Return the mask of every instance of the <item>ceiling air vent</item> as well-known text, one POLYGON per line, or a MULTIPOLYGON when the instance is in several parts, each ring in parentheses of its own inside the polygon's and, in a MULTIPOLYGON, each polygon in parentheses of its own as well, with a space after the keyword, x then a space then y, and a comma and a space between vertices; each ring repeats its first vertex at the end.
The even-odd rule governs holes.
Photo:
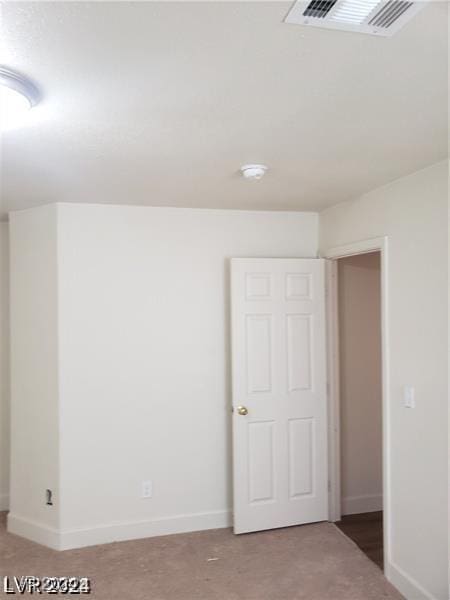
POLYGON ((317 18, 324 18, 328 13, 332 7, 333 7, 337 0, 314 0, 309 3, 304 13, 305 16, 309 16, 317 18))
POLYGON ((428 0, 308 0, 297 0, 285 19, 286 23, 305 25, 353 32, 386 36, 391 36, 424 7, 428 0))

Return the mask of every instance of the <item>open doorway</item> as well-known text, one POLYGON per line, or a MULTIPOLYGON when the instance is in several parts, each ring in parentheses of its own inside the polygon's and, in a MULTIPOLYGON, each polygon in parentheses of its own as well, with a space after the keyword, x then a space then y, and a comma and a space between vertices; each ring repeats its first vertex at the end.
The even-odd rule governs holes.
MULTIPOLYGON (((372 557, 389 578, 391 560, 391 491, 390 468, 391 454, 390 450, 389 385, 389 305, 388 301, 389 241, 387 236, 353 242, 330 248, 325 255, 327 259, 328 363, 329 409, 329 521, 343 525, 344 520, 350 523, 345 533, 353 538, 368 555, 376 548, 372 557), (371 282, 362 291, 359 300, 346 298, 348 314, 355 313, 355 319, 350 323, 355 324, 357 315, 356 310, 369 310, 367 306, 361 309, 361 303, 370 290, 373 315, 366 318, 364 327, 357 331, 358 335, 364 333, 363 341, 374 344, 377 357, 373 357, 373 346, 365 356, 364 365, 369 366, 374 359, 379 368, 372 371, 372 375, 378 371, 379 378, 373 386, 372 397, 378 397, 378 424, 370 431, 381 443, 381 500, 376 485, 366 487, 364 493, 352 494, 349 482, 341 481, 344 468, 348 472, 348 462, 343 465, 350 450, 347 444, 345 454, 341 445, 341 436, 349 434, 349 423, 345 424, 347 429, 342 433, 343 420, 346 410, 341 408, 341 395, 346 389, 346 383, 341 384, 340 379, 349 369, 354 375, 358 364, 352 365, 352 355, 341 356, 345 351, 345 343, 341 346, 339 326, 342 327, 339 311, 339 294, 349 293, 349 289, 339 289, 339 269, 344 269, 350 264, 356 265, 358 260, 367 261, 366 267, 370 265, 374 270, 354 271, 362 276, 363 271, 371 282), (376 325, 376 334, 369 326, 373 318, 376 325), (358 535, 367 535, 367 540, 355 539, 358 535), (359 257, 372 254, 367 260, 359 257), (346 516, 349 511, 359 511, 346 516), (346 263, 339 261, 353 258, 346 263), (375 305, 372 298, 376 293, 375 305), (355 496, 367 497, 355 499, 355 496), (376 510, 382 505, 382 510, 376 510), (357 514, 364 515, 358 518, 357 514)), ((367 398, 366 390, 371 380, 360 378, 362 393, 367 398)), ((379 473, 379 445, 373 463, 378 465, 374 472, 379 473)), ((359 433, 359 421, 350 430, 359 433)), ((372 446, 368 443, 362 454, 367 454, 372 446)), ((377 481, 376 476, 372 483, 377 481)))
POLYGON ((337 259, 337 315, 339 335, 338 343, 339 361, 340 479, 340 507, 341 519, 335 524, 362 549, 368 557, 383 569, 383 484, 382 389, 381 293, 381 261, 380 252, 371 252, 337 259))

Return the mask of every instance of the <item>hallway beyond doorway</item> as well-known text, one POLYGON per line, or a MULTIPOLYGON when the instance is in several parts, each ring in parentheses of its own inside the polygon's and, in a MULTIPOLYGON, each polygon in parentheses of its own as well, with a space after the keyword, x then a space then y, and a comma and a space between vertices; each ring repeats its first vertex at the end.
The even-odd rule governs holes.
POLYGON ((335 523, 338 528, 348 537, 357 544, 358 547, 383 571, 383 514, 381 510, 376 512, 348 515, 343 516, 341 521, 335 523))

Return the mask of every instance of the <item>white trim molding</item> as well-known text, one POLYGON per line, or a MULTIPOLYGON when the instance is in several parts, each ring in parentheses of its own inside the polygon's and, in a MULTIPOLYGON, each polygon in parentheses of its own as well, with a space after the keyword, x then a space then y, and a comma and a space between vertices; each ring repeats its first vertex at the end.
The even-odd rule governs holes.
POLYGON ((381 236, 383 237, 371 238, 366 240, 362 240, 339 246, 336 246, 329 249, 324 253, 324 258, 329 259, 335 259, 378 251, 383 252, 383 249, 386 249, 388 240, 387 236, 381 236))
POLYGON ((387 578, 401 593, 405 598, 413 600, 439 600, 424 588, 412 577, 397 565, 391 561, 388 570, 385 574, 387 578))
MULTIPOLYGON (((388 242, 387 236, 352 242, 344 245, 332 247, 324 252, 323 257, 332 261, 340 258, 373 252, 380 252, 381 258, 381 317, 382 359, 382 396, 383 442, 383 496, 382 501, 383 519, 384 571, 389 580, 392 544, 391 539, 392 528, 391 517, 391 488, 390 463, 391 459, 390 442, 389 399, 389 336, 388 283, 389 279, 388 242)), ((334 520, 341 513, 339 504, 340 498, 340 482, 339 459, 336 455, 339 451, 339 434, 340 426, 339 419, 340 409, 338 370, 339 366, 338 346, 337 307, 337 295, 336 274, 335 270, 329 269, 331 275, 328 281, 330 296, 328 300, 329 310, 328 314, 331 321, 328 331, 334 338, 329 343, 329 348, 335 348, 329 359, 330 396, 329 400, 330 414, 334 415, 334 421, 330 423, 329 436, 330 458, 330 470, 334 469, 334 475, 330 477, 330 498, 331 502, 330 521, 334 520)))
POLYGON ((341 518, 341 487, 340 474, 341 470, 340 433, 339 397, 340 384, 339 363, 339 336, 338 305, 337 270, 337 260, 326 260, 326 303, 327 337, 327 374, 328 378, 327 395, 329 439, 328 448, 329 472, 329 522, 338 522, 341 518))
POLYGON ((231 515, 229 511, 216 511, 212 512, 176 516, 144 521, 112 523, 105 525, 89 528, 61 532, 60 549, 64 550, 100 544, 174 534, 228 527, 231 525, 231 515))
POLYGON ((42 523, 10 513, 7 515, 7 528, 8 532, 28 539, 32 541, 56 550, 60 550, 60 534, 58 530, 42 523))
POLYGON ((383 511, 383 498, 382 494, 376 494, 372 495, 364 495, 348 497, 343 497, 342 502, 341 511, 342 515, 347 515, 380 511, 383 511))
POLYGON ((8 514, 8 531, 56 550, 66 550, 107 543, 197 531, 212 529, 225 528, 231 526, 231 511, 213 511, 206 513, 189 514, 144 521, 118 522, 80 529, 61 531, 16 515, 8 514))

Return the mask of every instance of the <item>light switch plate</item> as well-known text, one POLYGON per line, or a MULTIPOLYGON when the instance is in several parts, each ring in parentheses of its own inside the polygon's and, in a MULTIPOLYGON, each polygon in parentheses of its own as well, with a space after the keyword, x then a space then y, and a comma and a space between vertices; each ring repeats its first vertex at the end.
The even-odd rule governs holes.
POLYGON ((415 408, 415 388, 411 386, 404 386, 403 392, 404 406, 406 408, 415 408))
POLYGON ((153 487, 152 482, 151 480, 147 480, 142 482, 142 498, 151 498, 153 493, 153 487))

